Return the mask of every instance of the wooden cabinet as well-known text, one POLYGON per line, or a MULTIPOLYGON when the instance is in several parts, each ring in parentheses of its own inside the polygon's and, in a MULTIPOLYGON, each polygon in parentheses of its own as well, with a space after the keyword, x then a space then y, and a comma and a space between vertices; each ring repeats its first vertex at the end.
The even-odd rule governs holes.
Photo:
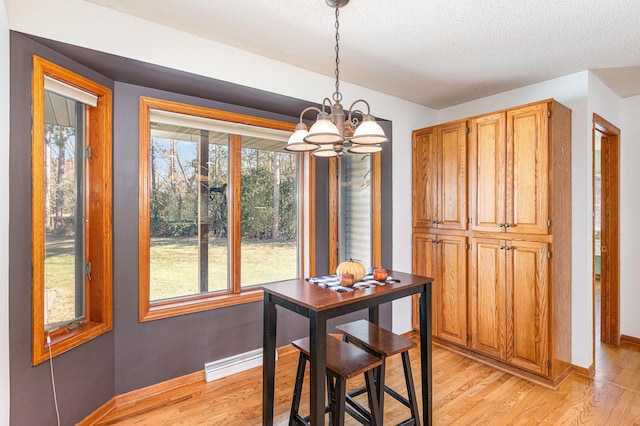
POLYGON ((518 367, 538 374, 547 375, 549 358, 548 345, 548 244, 537 242, 501 240, 488 238, 471 238, 470 307, 471 348, 475 351, 507 362, 518 367))
POLYGON ((467 163, 466 120, 413 131, 413 198, 412 205, 414 226, 420 228, 467 229, 467 163))
POLYGON ((504 232, 524 234, 547 234, 549 225, 548 198, 548 118, 549 111, 547 103, 540 103, 471 119, 470 130, 471 159, 470 163, 471 209, 471 228, 476 231, 489 232, 504 232))
POLYGON ((433 276, 433 330, 434 342, 543 384, 556 386, 571 370, 571 111, 552 99, 535 103, 414 131, 413 142, 413 273, 433 276))
POLYGON ((434 283, 432 289, 432 322, 433 334, 447 341, 461 345, 465 345, 467 336, 467 246, 466 237, 434 234, 419 234, 414 237, 415 262, 414 269, 423 275, 434 277, 434 283))

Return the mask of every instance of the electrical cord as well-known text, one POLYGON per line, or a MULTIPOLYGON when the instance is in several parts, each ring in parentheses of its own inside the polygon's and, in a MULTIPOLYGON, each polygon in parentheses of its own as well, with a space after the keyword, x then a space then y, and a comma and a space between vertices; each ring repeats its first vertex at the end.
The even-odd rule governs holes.
POLYGON ((50 365, 51 377, 53 392, 54 402, 56 411, 57 421, 57 425, 60 426, 60 418, 58 405, 57 398, 55 382, 54 375, 53 363, 51 345, 51 338, 49 334, 47 334, 47 341, 49 353, 50 365))

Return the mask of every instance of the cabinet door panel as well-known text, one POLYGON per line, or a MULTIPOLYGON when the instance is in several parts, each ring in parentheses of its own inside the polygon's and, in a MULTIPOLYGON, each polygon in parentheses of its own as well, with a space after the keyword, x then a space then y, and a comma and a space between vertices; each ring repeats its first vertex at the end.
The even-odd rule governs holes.
POLYGON ((437 135, 435 128, 417 130, 414 134, 412 160, 413 166, 413 199, 412 203, 413 219, 413 226, 420 228, 433 227, 438 219, 438 205, 439 201, 438 190, 438 177, 439 169, 437 135))
POLYGON ((439 204, 438 227, 444 229, 466 229, 467 225, 467 177, 466 122, 458 122, 439 127, 438 134, 438 140, 440 144, 440 195, 439 204))
POLYGON ((502 360, 506 359, 506 292, 505 241, 483 238, 473 238, 471 253, 470 301, 471 349, 502 360))
POLYGON ((510 247, 507 259, 507 311, 509 315, 507 323, 510 327, 508 334, 507 361, 515 365, 539 374, 547 374, 548 346, 548 305, 549 301, 548 288, 548 261, 547 257, 548 247, 546 243, 515 241, 508 243, 510 247))
POLYGON ((507 204, 506 221, 509 225, 508 232, 535 234, 547 234, 548 204, 548 152, 547 105, 543 103, 508 111, 507 116, 507 204))
MULTIPOLYGON (((435 263, 436 259, 435 254, 435 236, 432 234, 415 234, 413 238, 413 248, 412 261, 413 265, 412 269, 414 274, 435 278, 432 284, 432 327, 435 332, 436 327, 437 315, 439 299, 436 295, 441 285, 437 272, 435 263)), ((418 295, 414 295, 412 299, 412 325, 415 330, 419 330, 418 295)))
POLYGON ((437 235, 438 240, 436 244, 437 274, 437 279, 440 284, 436 289, 435 295, 437 314, 435 324, 436 336, 460 345, 466 345, 467 331, 467 270, 466 237, 437 235))
POLYGON ((498 224, 505 224, 506 157, 505 113, 497 113, 473 119, 471 126, 471 152, 470 169, 471 201, 472 229, 476 231, 499 232, 505 229, 498 224))

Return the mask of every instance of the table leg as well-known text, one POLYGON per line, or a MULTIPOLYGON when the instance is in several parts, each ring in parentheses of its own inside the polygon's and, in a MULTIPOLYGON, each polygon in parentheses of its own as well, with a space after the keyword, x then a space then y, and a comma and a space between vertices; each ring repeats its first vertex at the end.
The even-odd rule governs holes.
POLYGON ((264 294, 263 311, 263 425, 269 426, 273 426, 274 408, 275 365, 276 329, 277 315, 275 306, 268 294, 264 294))
POLYGON ((423 421, 425 425, 432 425, 432 328, 431 305, 431 285, 426 283, 419 299, 420 327, 421 370, 422 382, 423 416, 423 421))
POLYGON ((312 311, 309 318, 310 336, 310 425, 324 425, 325 409, 325 398, 326 360, 326 341, 327 337, 326 328, 326 317, 312 311))
POLYGON ((375 306, 370 307, 368 311, 369 317, 369 322, 373 323, 374 324, 379 325, 379 305, 375 305, 375 306))

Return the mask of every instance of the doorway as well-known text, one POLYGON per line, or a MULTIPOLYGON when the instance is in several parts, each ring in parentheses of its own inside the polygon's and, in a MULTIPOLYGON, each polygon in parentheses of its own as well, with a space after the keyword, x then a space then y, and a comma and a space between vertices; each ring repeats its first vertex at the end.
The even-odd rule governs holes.
POLYGON ((593 272, 594 328, 594 360, 595 358, 595 348, 601 343, 620 345, 620 295, 619 272, 619 212, 620 130, 603 118, 594 113, 593 118, 593 204, 594 208, 593 223, 593 272))

